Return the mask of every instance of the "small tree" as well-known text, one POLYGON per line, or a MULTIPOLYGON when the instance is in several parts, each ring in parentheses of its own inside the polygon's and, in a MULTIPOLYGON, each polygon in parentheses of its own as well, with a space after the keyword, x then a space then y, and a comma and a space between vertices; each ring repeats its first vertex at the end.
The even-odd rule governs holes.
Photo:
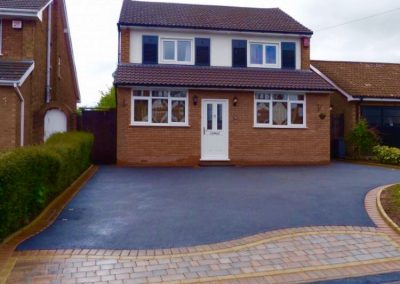
POLYGON ((368 127, 368 123, 365 119, 361 119, 347 136, 347 141, 352 148, 354 153, 358 158, 372 153, 373 147, 377 145, 379 141, 379 138, 376 132, 368 127))
POLYGON ((116 94, 115 89, 114 87, 110 87, 107 91, 104 92, 103 90, 101 93, 101 98, 98 104, 97 105, 98 108, 116 108, 116 94))

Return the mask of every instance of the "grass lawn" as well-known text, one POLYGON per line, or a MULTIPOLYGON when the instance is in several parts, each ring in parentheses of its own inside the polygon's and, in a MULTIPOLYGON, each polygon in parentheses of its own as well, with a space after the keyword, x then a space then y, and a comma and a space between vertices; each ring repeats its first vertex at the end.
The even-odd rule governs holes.
POLYGON ((381 202, 383 207, 388 215, 396 224, 400 226, 400 184, 391 187, 384 191, 381 196, 381 202))

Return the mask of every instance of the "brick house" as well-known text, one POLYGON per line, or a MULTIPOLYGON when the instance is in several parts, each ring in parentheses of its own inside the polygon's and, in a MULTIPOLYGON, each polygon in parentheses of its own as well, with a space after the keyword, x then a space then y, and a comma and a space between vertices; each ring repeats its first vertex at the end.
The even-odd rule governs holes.
POLYGON ((21 146, 40 143, 52 133, 75 128, 75 116, 76 104, 79 99, 79 92, 64 0, 15 0, 13 1, 0 1, 0 142, 0 151, 11 149, 21 146))
POLYGON ((332 139, 342 139, 354 127, 358 120, 362 117, 366 119, 370 126, 377 129, 381 137, 383 144, 400 147, 400 64, 357 62, 329 61, 312 61, 312 69, 333 86, 336 90, 331 97, 333 123, 337 119, 342 121, 341 126, 337 127, 333 127, 332 139))
POLYGON ((114 75, 117 92, 117 164, 122 165, 147 166, 193 166, 203 163, 228 163, 236 165, 323 164, 330 162, 330 93, 334 88, 310 69, 310 41, 312 32, 279 9, 263 9, 147 2, 124 0, 119 22, 119 65, 114 75))

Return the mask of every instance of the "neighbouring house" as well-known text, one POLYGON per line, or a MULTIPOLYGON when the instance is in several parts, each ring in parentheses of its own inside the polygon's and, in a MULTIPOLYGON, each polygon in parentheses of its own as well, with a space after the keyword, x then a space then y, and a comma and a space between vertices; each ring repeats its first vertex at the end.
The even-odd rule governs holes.
POLYGON ((236 165, 311 164, 324 164, 330 162, 330 93, 334 88, 310 69, 310 40, 313 33, 281 10, 147 2, 124 0, 119 22, 119 65, 114 75, 117 92, 117 161, 119 165, 151 166, 194 166, 203 163, 228 163, 236 165))
POLYGON ((79 93, 65 4, 64 0, 5 0, 0 2, 0 143, 0 151, 11 149, 21 146, 40 143, 54 132, 61 132, 75 128, 75 121, 76 105, 79 100, 79 93))
MULTIPOLYGON (((360 62, 326 61, 311 61, 312 69, 333 86, 337 90, 331 95, 332 115, 332 142, 343 139, 355 125, 360 118, 365 118, 371 127, 377 129, 383 144, 400 147, 400 64, 360 62)), ((338 148, 334 152, 340 152, 338 148)))

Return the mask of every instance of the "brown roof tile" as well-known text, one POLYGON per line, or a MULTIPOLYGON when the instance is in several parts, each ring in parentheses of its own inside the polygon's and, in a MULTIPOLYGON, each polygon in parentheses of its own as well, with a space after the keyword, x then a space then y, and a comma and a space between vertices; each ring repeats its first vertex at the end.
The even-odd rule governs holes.
POLYGON ((124 0, 119 22, 120 25, 153 26, 160 27, 183 28, 205 29, 216 30, 247 31, 278 33, 311 34, 313 32, 298 22, 278 8, 267 9, 259 8, 251 8, 220 6, 168 3, 148 2, 124 0))
POLYGON ((352 96, 357 97, 391 98, 400 98, 400 64, 379 63, 357 62, 325 61, 312 61, 312 65, 320 71, 342 89, 352 96))
POLYGON ((33 62, 29 61, 30 62, 24 61, 6 61, 0 60, 0 85, 9 85, 13 83, 19 83, 19 82, 28 71, 33 64, 33 62))
POLYGON ((251 89, 290 90, 327 91, 334 90, 331 86, 315 73, 310 71, 280 70, 253 68, 204 67, 190 66, 163 65, 120 64, 114 76, 116 85, 147 86, 189 87, 196 88, 216 88, 251 89))
POLYGON ((51 0, 0 0, 0 9, 19 9, 34 10, 38 11, 40 10, 47 5, 50 1, 51 0))

